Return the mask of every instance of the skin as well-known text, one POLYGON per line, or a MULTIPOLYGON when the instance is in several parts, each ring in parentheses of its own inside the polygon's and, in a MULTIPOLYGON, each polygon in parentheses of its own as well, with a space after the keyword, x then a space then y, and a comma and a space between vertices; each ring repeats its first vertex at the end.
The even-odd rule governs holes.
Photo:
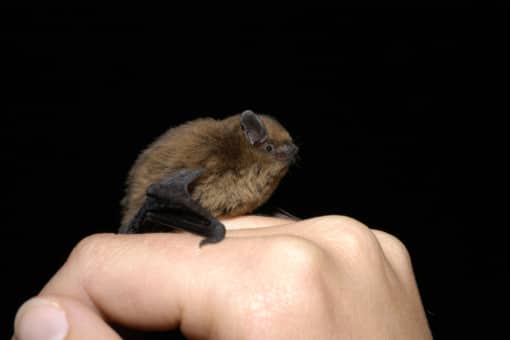
MULTIPOLYGON (((140 234, 131 235, 99 234, 86 238, 78 244, 62 267, 44 287, 36 299, 50 301, 65 313, 68 324, 67 339, 119 339, 107 322, 113 322, 137 329, 158 330, 180 327, 183 333, 191 339, 432 339, 420 299, 408 252, 401 242, 389 234, 368 228, 356 220, 340 216, 326 216, 295 222, 274 218, 247 216, 222 221, 228 228, 227 238, 219 244, 201 249, 195 247, 199 237, 188 233, 140 234)), ((19 310, 15 324, 17 337, 29 327, 24 322, 38 306, 31 300, 19 310)), ((36 324, 31 318, 30 328, 36 324)))

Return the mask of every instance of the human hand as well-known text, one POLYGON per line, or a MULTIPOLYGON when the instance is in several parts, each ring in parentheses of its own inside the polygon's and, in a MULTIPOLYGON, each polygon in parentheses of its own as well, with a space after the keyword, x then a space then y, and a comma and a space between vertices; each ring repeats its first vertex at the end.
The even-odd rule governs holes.
POLYGON ((395 238, 381 231, 373 230, 350 218, 338 216, 325 216, 297 222, 265 217, 247 216, 223 221, 228 230, 226 239, 220 243, 198 248, 199 237, 185 233, 140 234, 134 235, 99 234, 88 237, 77 245, 66 262, 36 297, 28 301, 19 309, 15 324, 16 340, 52 338, 49 333, 70 339, 119 339, 112 327, 112 323, 143 330, 161 330, 179 327, 188 338, 229 339, 432 339, 416 285, 409 256, 404 246, 395 238))

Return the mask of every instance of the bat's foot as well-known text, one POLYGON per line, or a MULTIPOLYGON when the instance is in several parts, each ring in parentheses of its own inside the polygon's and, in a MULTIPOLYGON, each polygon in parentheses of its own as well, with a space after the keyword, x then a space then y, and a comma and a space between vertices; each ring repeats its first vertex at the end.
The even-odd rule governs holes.
POLYGON ((224 239, 226 231, 224 225, 216 219, 203 207, 191 198, 188 188, 189 184, 197 178, 203 173, 203 169, 182 169, 158 183, 153 184, 148 188, 146 201, 131 223, 125 228, 124 233, 138 233, 170 231, 174 229, 178 229, 207 237, 200 242, 200 247, 206 244, 217 243, 224 239))

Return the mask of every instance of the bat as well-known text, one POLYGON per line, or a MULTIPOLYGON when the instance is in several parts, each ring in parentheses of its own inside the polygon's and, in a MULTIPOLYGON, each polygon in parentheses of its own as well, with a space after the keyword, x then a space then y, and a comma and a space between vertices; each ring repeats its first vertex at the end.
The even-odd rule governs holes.
POLYGON ((298 150, 287 130, 273 117, 257 114, 249 109, 242 113, 219 120, 204 118, 193 120, 168 130, 145 149, 137 158, 129 173, 126 183, 126 193, 121 202, 123 209, 123 215, 119 233, 135 233, 182 230, 204 236, 199 246, 218 242, 224 239, 226 231, 224 226, 218 219, 224 217, 232 217, 250 213, 263 204, 272 194, 296 157, 298 150))

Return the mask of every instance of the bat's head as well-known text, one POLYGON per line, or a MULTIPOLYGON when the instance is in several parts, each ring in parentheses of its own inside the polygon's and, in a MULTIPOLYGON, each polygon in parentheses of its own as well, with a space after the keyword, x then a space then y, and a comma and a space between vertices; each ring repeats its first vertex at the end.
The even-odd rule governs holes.
POLYGON ((286 168, 294 161, 298 151, 298 147, 294 143, 288 131, 277 121, 273 118, 268 116, 255 114, 253 111, 247 110, 240 115, 240 128, 252 154, 260 162, 271 164, 275 167, 286 168))

